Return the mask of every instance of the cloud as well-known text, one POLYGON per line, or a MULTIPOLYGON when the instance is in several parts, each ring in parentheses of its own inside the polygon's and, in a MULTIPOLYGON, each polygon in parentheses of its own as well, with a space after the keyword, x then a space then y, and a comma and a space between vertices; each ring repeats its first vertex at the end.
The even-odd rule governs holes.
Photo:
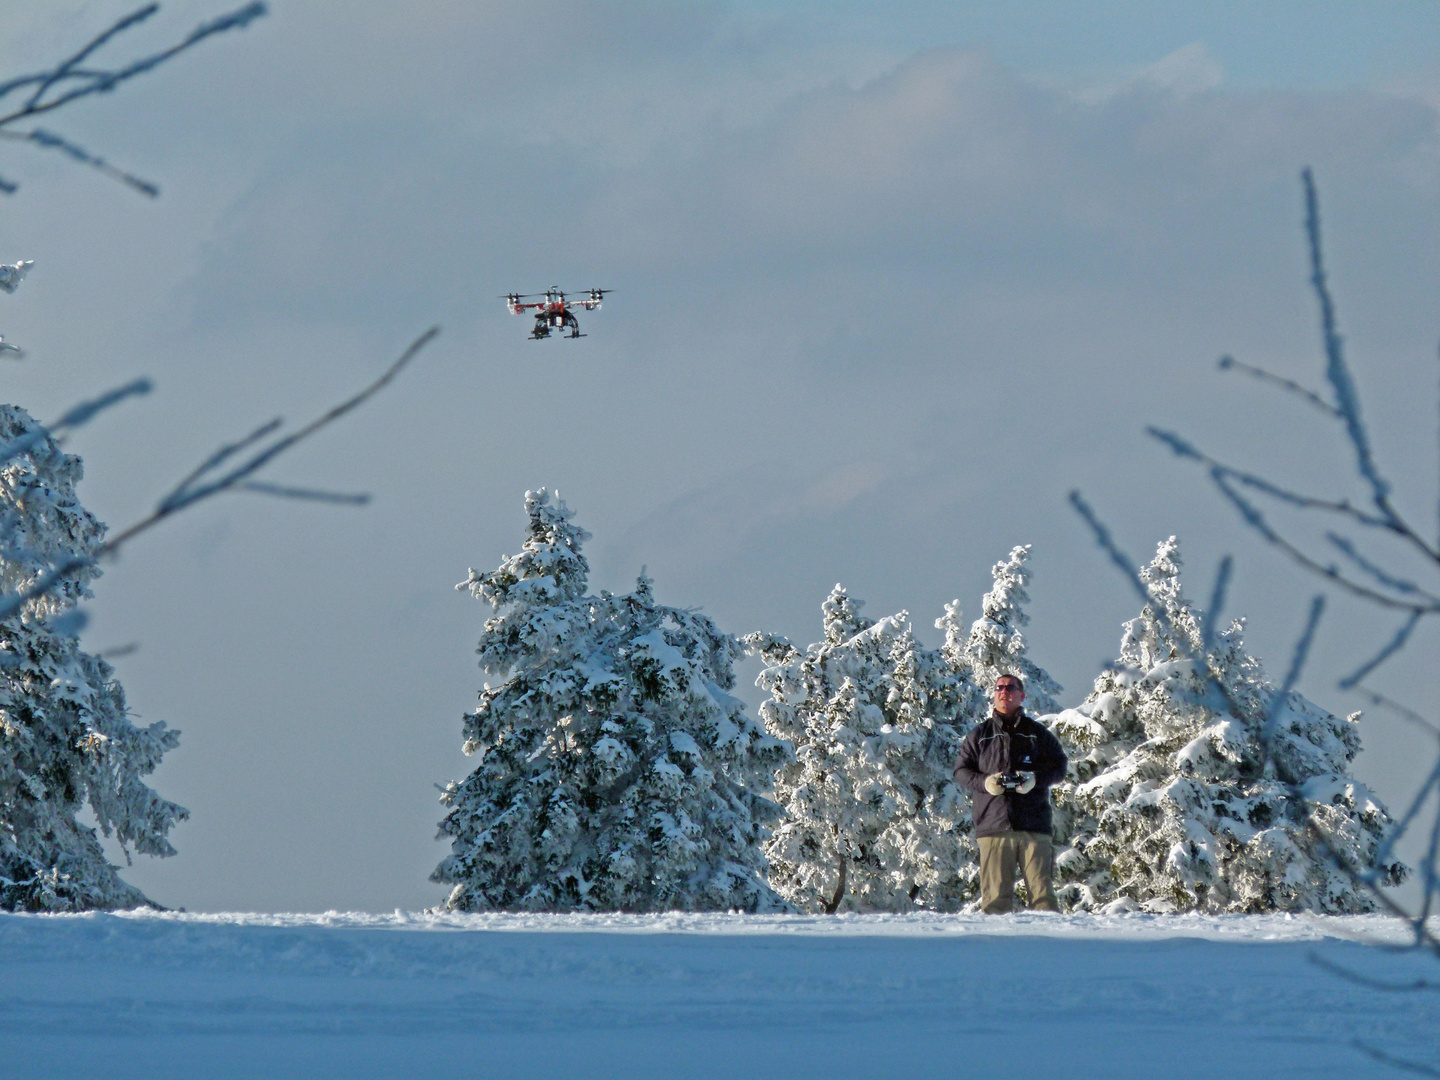
MULTIPOLYGON (((733 300, 786 283, 817 329, 844 323, 869 294, 884 304, 913 306, 918 279, 933 278, 942 313, 957 289, 1082 290, 1098 283, 1152 290, 1160 278, 1245 264, 1257 221, 1292 203, 1299 166, 1313 164, 1330 196, 1379 185, 1404 212, 1421 218, 1440 192, 1437 110, 1418 98, 1360 92, 1309 95, 1216 88, 1216 67, 1199 45, 1182 48, 1094 101, 1032 81, 976 51, 949 49, 923 53, 866 82, 761 90, 734 61, 740 48, 711 22, 659 24, 644 50, 620 44, 634 11, 585 31, 585 61, 571 72, 565 51, 582 47, 567 34, 551 57, 509 18, 455 10, 455 39, 472 40, 484 25, 484 53, 506 70, 547 54, 544 79, 527 69, 473 123, 455 119, 455 103, 486 100, 490 62, 431 56, 440 82, 423 79, 408 49, 385 78, 398 96, 373 114, 345 106, 347 84, 364 103, 366 75, 381 66, 378 52, 321 64, 335 109, 321 109, 283 142, 217 226, 207 259, 189 289, 196 322, 226 331, 274 316, 390 325, 426 308, 468 313, 500 291, 618 275, 672 309, 680 294, 733 300), (714 121, 728 100, 745 92, 770 102, 753 123, 714 121), (667 140, 670 110, 695 121, 681 140, 667 140), (463 69, 473 77, 453 94, 446 81, 463 69), (608 97, 589 93, 591 78, 609 87, 608 97)), ((743 318, 787 338, 790 302, 750 307, 743 318)), ((451 49, 447 34, 430 32, 428 49, 451 49)), ((383 34, 366 25, 363 40, 373 52, 383 34)))
POLYGON ((837 85, 805 94, 767 123, 723 136, 699 159, 618 176, 590 220, 595 234, 620 237, 644 256, 675 259, 699 252, 749 259, 758 249, 804 257, 961 252, 971 248, 1033 276, 1035 247, 1079 242, 1129 249, 1146 258, 1179 227, 1199 225, 1207 212, 1264 182, 1292 182, 1300 164, 1311 163, 1334 185, 1382 179, 1410 187, 1415 199, 1440 193, 1440 173, 1419 171, 1434 159, 1437 111, 1418 102, 1361 93, 1334 96, 1212 90, 1211 67, 1202 51, 1186 49, 1152 66, 1100 101, 1084 101, 1059 88, 1038 86, 976 52, 944 50, 923 54, 858 89, 837 85))
POLYGON ((1201 42, 1195 42, 1183 47, 1153 63, 1142 67, 1135 78, 1135 82, 1147 82, 1177 95, 1186 96, 1215 89, 1224 82, 1224 70, 1201 42))

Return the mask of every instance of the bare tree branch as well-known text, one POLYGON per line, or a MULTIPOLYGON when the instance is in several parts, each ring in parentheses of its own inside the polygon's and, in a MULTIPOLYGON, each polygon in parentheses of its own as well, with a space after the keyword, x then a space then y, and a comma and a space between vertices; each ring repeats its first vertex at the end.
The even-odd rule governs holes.
POLYGON ((1261 368, 1238 361, 1227 355, 1221 357, 1218 363, 1219 370, 1237 369, 1261 381, 1277 386, 1299 397, 1308 404, 1332 418, 1341 418, 1341 412, 1314 392, 1294 381, 1271 373, 1261 368))
POLYGON ((1422 612, 1412 612, 1391 640, 1373 657, 1350 675, 1341 679, 1338 684, 1341 689, 1351 689, 1388 659, 1403 648, 1412 632, 1422 617, 1422 612))
POLYGON ((1219 461, 1173 432, 1151 426, 1146 428, 1147 433, 1170 448, 1178 457, 1191 459, 1208 467, 1211 472, 1299 509, 1323 511, 1347 516, 1365 526, 1393 531, 1393 524, 1384 517, 1368 513, 1345 499, 1329 499, 1308 495, 1283 487, 1255 474, 1240 470, 1219 461))
MULTIPOLYGON (((59 150, 78 162, 88 165, 151 198, 159 197, 159 189, 157 185, 113 165, 100 156, 92 154, 76 144, 48 130, 38 128, 23 132, 0 128, 0 137, 35 143, 43 148, 59 150)), ((10 185, 9 194, 16 190, 15 185, 10 185)))
POLYGON ((1355 543, 1347 537, 1331 531, 1326 533, 1326 537, 1330 544, 1344 555, 1352 564, 1380 585, 1403 595, 1412 596, 1435 603, 1440 604, 1440 599, 1411 580, 1394 575, 1361 553, 1355 543))
POLYGON ((1419 990, 1440 990, 1440 983, 1421 978, 1406 982, 1395 982, 1364 975, 1327 959, 1317 952, 1311 952, 1307 958, 1314 965, 1355 983, 1373 989, 1385 992, 1411 992, 1419 990))
MULTIPOLYGON (((117 36, 143 23, 160 8, 152 2, 126 15, 86 43, 79 51, 47 70, 0 83, 0 100, 19 90, 31 90, 21 104, 7 112, 0 111, 0 136, 26 141, 43 148, 59 150, 74 159, 94 168, 153 198, 158 195, 158 186, 117 167, 60 135, 41 127, 18 131, 13 125, 58 109, 86 96, 113 91, 118 85, 155 68, 212 36, 245 27, 266 13, 266 5, 258 0, 202 24, 174 45, 115 68, 81 67, 93 54, 117 36)), ((0 192, 11 194, 18 190, 18 184, 0 179, 0 192)))
POLYGON ((215 469, 241 448, 254 444, 261 437, 259 432, 274 432, 274 422, 263 426, 232 447, 223 447, 208 459, 206 464, 192 473, 190 481, 173 491, 151 514, 125 529, 97 550, 95 558, 111 554, 131 539, 187 506, 225 491, 238 488, 272 460, 292 447, 364 403, 390 383, 439 332, 438 325, 421 334, 382 375, 359 392, 296 431, 279 438, 218 478, 207 483, 197 484, 201 477, 215 469))
POLYGON ((254 444, 277 430, 283 423, 281 418, 277 417, 261 425, 237 442, 228 444, 224 444, 203 461, 174 488, 159 504, 163 507, 168 506, 183 497, 189 486, 206 473, 216 468, 230 457, 254 444))
POLYGON ((146 20, 159 10, 159 3, 151 3, 124 17, 90 41, 78 52, 60 64, 42 80, 25 104, 32 107, 40 103, 46 91, 72 73, 78 64, 118 34, 146 20))
POLYGON ((1440 1077, 1440 1069, 1425 1064, 1394 1056, 1362 1040, 1356 1039, 1352 1044, 1357 1048, 1375 1060, 1392 1067, 1430 1077, 1440 1077))
POLYGON ((1368 435, 1360 414, 1360 402, 1343 353, 1343 343, 1337 329, 1333 302, 1330 296, 1323 262, 1318 197, 1312 171, 1307 167, 1302 172, 1306 210, 1305 226, 1311 262, 1311 280, 1320 307, 1322 332, 1327 363, 1326 376, 1334 392, 1336 404, 1355 453, 1357 469, 1370 486, 1373 503, 1389 521, 1400 523, 1389 503, 1390 485, 1381 475, 1374 461, 1368 435))
POLYGON ((1440 612, 1440 605, 1417 603, 1397 599, 1348 578, 1333 564, 1323 564, 1310 556, 1272 527, 1261 511, 1232 488, 1223 476, 1212 470, 1211 477, 1216 486, 1239 512, 1243 520, 1269 542, 1284 552, 1293 560, 1308 570, 1331 581, 1352 594, 1387 608, 1430 615, 1440 612))
POLYGON ((248 481, 239 485, 240 490, 286 498, 349 505, 366 505, 372 500, 368 493, 345 493, 278 485, 257 481, 248 481))
MULTIPOLYGON (((1325 607, 1324 595, 1315 595, 1312 599, 1306 623, 1295 647, 1290 667, 1280 688, 1273 696, 1260 732, 1260 742, 1268 758, 1274 761, 1273 743, 1274 727, 1285 699, 1294 689, 1304 668, 1317 628, 1325 607)), ((1212 678, 1217 688, 1220 683, 1212 678)))
POLYGON ((0 466, 25 453, 41 442, 48 436, 56 437, 59 442, 65 433, 85 424, 98 413, 130 397, 148 394, 153 387, 148 379, 141 378, 110 391, 95 399, 81 403, 73 407, 47 428, 41 426, 4 444, 0 444, 0 466))
MULTIPOLYGON (((247 489, 255 473, 284 452, 361 405, 390 383, 439 332, 437 325, 419 336, 382 375, 360 391, 296 431, 275 440, 217 479, 199 486, 190 486, 235 454, 276 430, 279 421, 268 422, 237 443, 223 446, 214 453, 148 515, 120 532, 85 556, 76 556, 57 562, 28 587, 0 599, 0 620, 21 611, 25 604, 48 593, 75 572, 117 553, 124 544, 179 511, 222 492, 247 489)), ((93 403, 86 403, 66 415, 93 415, 93 403)), ((352 497, 340 496, 326 501, 357 501, 352 497)), ((286 489, 297 492, 304 489, 286 489)))
POLYGON ((1220 613, 1224 606, 1233 564, 1231 557, 1226 554, 1218 565, 1210 602, 1206 610, 1202 631, 1202 647, 1207 651, 1214 646, 1220 613))

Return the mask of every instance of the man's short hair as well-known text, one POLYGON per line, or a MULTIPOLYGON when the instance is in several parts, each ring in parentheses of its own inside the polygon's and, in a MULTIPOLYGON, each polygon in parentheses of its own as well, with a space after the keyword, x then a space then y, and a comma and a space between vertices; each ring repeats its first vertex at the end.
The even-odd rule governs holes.
POLYGON ((1023 692, 1025 688, 1023 679, 1019 676, 1009 672, 1003 672, 996 678, 996 685, 998 686, 999 682, 1004 679, 1010 679, 1017 683, 1023 692))

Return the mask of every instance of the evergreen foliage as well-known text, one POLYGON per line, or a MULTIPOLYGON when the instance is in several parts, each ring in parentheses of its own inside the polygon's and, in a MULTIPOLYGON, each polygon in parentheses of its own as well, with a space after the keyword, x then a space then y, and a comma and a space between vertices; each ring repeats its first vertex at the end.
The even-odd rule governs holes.
POLYGON ((773 910, 784 906, 765 882, 760 845, 778 809, 759 793, 788 749, 765 733, 731 693, 740 645, 702 614, 655 604, 650 579, 643 574, 629 595, 586 594, 589 568, 581 547, 588 538, 563 502, 542 489, 525 493, 530 532, 520 553, 486 574, 472 570, 461 586, 493 608, 479 642, 480 665, 488 676, 477 711, 464 717, 465 752, 480 759, 470 776, 443 789, 441 834, 452 838, 452 851, 431 877, 454 886, 446 905, 455 910, 519 909, 556 911, 773 910))
POLYGON ((822 605, 824 639, 802 652, 781 637, 756 633, 745 640, 768 663, 757 683, 770 694, 759 710, 768 732, 795 745, 795 756, 775 773, 775 795, 787 815, 766 845, 771 883, 790 903, 809 911, 858 911, 955 910, 976 895, 978 884, 977 858, 968 806, 951 776, 964 730, 984 705, 962 657, 922 648, 914 639, 905 612, 873 622, 860 615, 861 604, 838 585, 822 605))
MULTIPOLYGON (((1071 756, 1071 776, 1057 788, 1057 870, 1062 900, 1079 909, 1224 912, 1307 911, 1341 913, 1372 910, 1371 896, 1323 854, 1326 844, 1355 867, 1370 867, 1392 823, 1384 806, 1348 773, 1359 748, 1358 713, 1341 720, 1293 691, 1277 704, 1272 729, 1273 755, 1288 774, 1299 779, 1306 801, 1299 806, 1265 762, 1261 738, 1278 692, 1243 646, 1241 621, 1205 641, 1202 616, 1181 594, 1179 544, 1171 536, 1141 575, 1152 601, 1125 628, 1118 663, 1100 674, 1085 704, 1049 719, 1071 756)), ((1407 871, 1396 861, 1379 868, 1385 883, 1398 883, 1407 871)))
MULTIPOLYGON (((1063 688, 1028 658, 1027 646, 1021 630, 1030 620, 1021 605, 1029 602, 1029 572, 1027 566, 1031 545, 1014 546, 1007 559, 992 566, 993 587, 982 599, 982 616, 973 623, 962 650, 976 682, 988 695, 1002 674, 1018 675, 1024 683, 1026 696, 1025 709, 1031 715, 1055 713, 1059 707, 1055 697, 1063 688)), ((937 622, 937 627, 947 630, 947 654, 956 658, 961 648, 954 634, 959 625, 958 608, 951 614, 953 604, 946 607, 946 617, 937 622)))
MULTIPOLYGON (((77 816, 87 804, 103 834, 117 838, 128 859, 131 850, 160 857, 175 854, 166 835, 189 812, 163 799, 141 781, 178 742, 178 733, 159 723, 137 729, 127 717, 124 694, 107 662, 78 648, 76 603, 91 595, 89 586, 101 573, 93 564, 80 568, 0 624, 0 909, 56 911, 133 907, 149 903, 139 891, 122 881, 104 854, 93 828, 78 823, 77 816)), ((89 554, 101 541, 106 527, 80 505, 73 488, 83 473, 80 458, 63 453, 52 438, 22 408, 0 405, 0 443, 13 449, 0 468, 0 589, 10 595, 27 589, 56 561, 89 554)))

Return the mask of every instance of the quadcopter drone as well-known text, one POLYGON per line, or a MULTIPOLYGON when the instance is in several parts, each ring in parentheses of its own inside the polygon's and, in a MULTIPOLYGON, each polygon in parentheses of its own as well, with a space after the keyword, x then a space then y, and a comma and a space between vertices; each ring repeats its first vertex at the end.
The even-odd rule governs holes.
POLYGON ((534 308, 535 325, 530 335, 531 340, 541 340, 549 337, 553 331, 561 331, 562 335, 572 339, 587 336, 580 333, 575 308, 582 307, 588 311, 598 310, 601 306, 604 294, 614 290, 590 289, 584 299, 576 301, 568 301, 564 292, 553 286, 543 294, 507 294, 504 298, 511 313, 518 315, 534 308), (540 296, 544 298, 528 302, 530 298, 540 296), (562 333, 567 327, 571 330, 568 336, 562 333))

